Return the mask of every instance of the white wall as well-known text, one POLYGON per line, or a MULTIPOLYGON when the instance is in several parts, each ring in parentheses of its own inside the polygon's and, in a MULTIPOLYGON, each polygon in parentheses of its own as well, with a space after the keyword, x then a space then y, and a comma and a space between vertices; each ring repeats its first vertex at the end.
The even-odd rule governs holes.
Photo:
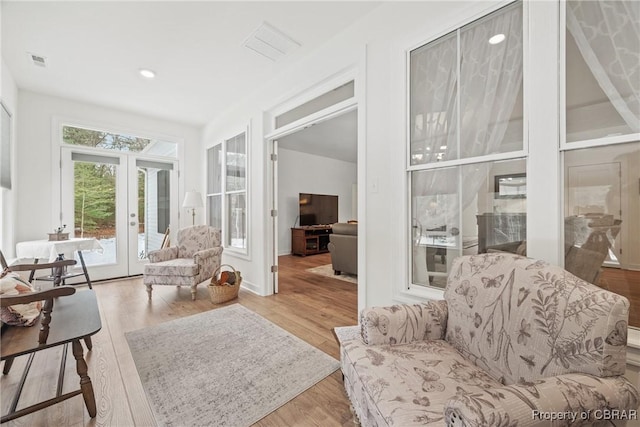
MULTIPOLYGON (((365 279, 359 286, 359 307, 386 304, 400 300, 397 289, 402 289, 408 281, 407 214, 406 174, 405 169, 406 131, 405 110, 406 106, 405 63, 407 51, 481 16, 490 8, 505 3, 500 1, 454 2, 434 2, 393 2, 383 4, 351 27, 273 80, 264 84, 260 92, 242 101, 214 119, 205 127, 203 145, 205 149, 229 134, 231 129, 251 122, 250 154, 251 158, 250 197, 252 203, 249 213, 251 219, 249 257, 234 256, 225 251, 223 260, 241 269, 249 288, 263 295, 270 292, 271 277, 267 264, 271 247, 268 239, 270 224, 268 200, 268 147, 264 136, 271 128, 265 119, 269 110, 347 68, 356 68, 356 93, 365 93, 358 97, 358 120, 359 244, 364 264, 359 270, 365 279)), ((557 13, 558 5, 552 2, 526 2, 527 7, 533 10, 536 18, 528 22, 530 34, 534 34, 528 44, 529 56, 525 71, 525 94, 529 97, 529 126, 530 150, 537 150, 528 163, 529 191, 528 204, 544 206, 550 199, 560 205, 558 182, 560 162, 548 160, 558 156, 558 88, 549 89, 548 76, 557 73, 558 50, 548 48, 557 45, 558 34, 547 35, 550 22, 558 22, 557 18, 547 19, 557 13)), ((527 228, 533 232, 528 240, 532 255, 558 263, 560 259, 561 214, 559 206, 556 211, 538 210, 529 214, 527 228)))
POLYGON ((244 285, 260 294, 270 293, 271 275, 267 272, 271 245, 268 239, 270 224, 267 188, 269 182, 267 162, 268 147, 263 135, 271 128, 264 118, 269 110, 323 82, 346 69, 356 69, 356 93, 367 93, 359 98, 358 112, 359 164, 358 178, 359 188, 358 218, 360 227, 359 245, 366 248, 365 267, 360 275, 370 278, 359 292, 365 299, 359 298, 359 306, 391 302, 393 295, 391 283, 396 283, 398 277, 405 277, 404 232, 399 206, 404 206, 404 135, 395 131, 404 129, 402 112, 405 102, 403 97, 391 101, 392 93, 403 93, 402 78, 404 71, 396 68, 403 63, 407 37, 414 38, 417 31, 444 29, 443 24, 458 19, 460 11, 472 7, 484 9, 488 4, 473 2, 405 2, 384 4, 277 77, 263 85, 261 91, 239 103, 211 121, 204 129, 203 148, 208 148, 231 134, 231 130, 250 123, 249 153, 251 166, 250 186, 250 199, 249 256, 236 256, 225 250, 222 259, 243 271, 244 285), (394 81, 391 77, 391 73, 399 73, 399 79, 394 81))
POLYGON ((0 220, 1 224, 0 235, 0 247, 6 257, 13 257, 15 244, 14 218, 16 218, 16 151, 18 136, 17 130, 18 112, 17 104, 18 98, 18 89, 11 72, 6 65, 4 60, 2 60, 0 70, 0 98, 12 116, 11 143, 11 148, 12 190, 0 189, 0 197, 2 198, 0 206, 0 220))
POLYGON ((338 210, 339 222, 345 222, 350 219, 357 219, 357 213, 352 212, 352 184, 357 183, 357 164, 280 148, 278 154, 278 227, 279 231, 278 246, 278 251, 280 255, 291 253, 291 228, 294 224, 299 225, 297 219, 299 207, 299 193, 338 195, 338 210))
MULTIPOLYGON (((53 178, 57 172, 51 158, 59 157, 58 146, 58 132, 54 127, 54 119, 71 120, 75 123, 91 125, 108 129, 123 130, 151 136, 164 136, 183 140, 179 151, 184 153, 184 160, 182 168, 179 199, 175 202, 180 204, 184 195, 184 188, 198 188, 201 170, 199 145, 200 131, 192 126, 175 123, 113 109, 56 97, 20 90, 18 94, 18 124, 17 159, 19 165, 17 172, 17 212, 15 224, 16 241, 39 239, 46 237, 46 233, 59 225, 55 219, 60 203, 56 196, 59 192, 58 184, 53 178)), ((180 224, 186 225, 190 222, 185 212, 182 212, 180 224)), ((199 212, 199 221, 204 223, 203 213, 199 212)))

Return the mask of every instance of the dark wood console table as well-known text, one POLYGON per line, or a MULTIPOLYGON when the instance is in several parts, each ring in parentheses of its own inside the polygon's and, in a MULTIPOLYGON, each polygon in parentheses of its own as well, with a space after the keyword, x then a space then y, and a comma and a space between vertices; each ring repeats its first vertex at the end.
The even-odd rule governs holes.
POLYGON ((302 227, 291 228, 292 238, 292 254, 303 256, 328 252, 329 235, 333 232, 331 226, 308 226, 302 227))
MULTIPOLYGON (((97 412, 95 397, 91 381, 87 374, 88 368, 83 356, 83 349, 80 340, 84 340, 90 351, 91 347, 91 337, 101 329, 101 322, 95 293, 91 290, 77 291, 68 285, 44 291, 28 294, 29 298, 36 295, 46 300, 42 315, 36 325, 30 327, 10 326, 3 328, 1 339, 1 360, 5 362, 3 371, 4 375, 9 374, 14 358, 25 355, 28 359, 15 393, 8 413, 2 416, 0 422, 6 422, 31 413, 78 395, 82 394, 89 414, 93 419, 97 412), (56 397, 16 410, 20 396, 36 352, 56 346, 64 346, 58 379, 56 397), (71 344, 73 357, 75 358, 77 371, 80 379, 80 388, 62 395, 65 365, 69 344, 71 344), (55 294, 61 296, 54 298, 55 294)), ((12 298, 15 303, 22 303, 17 298, 25 298, 24 296, 2 297, 3 307, 12 298)))

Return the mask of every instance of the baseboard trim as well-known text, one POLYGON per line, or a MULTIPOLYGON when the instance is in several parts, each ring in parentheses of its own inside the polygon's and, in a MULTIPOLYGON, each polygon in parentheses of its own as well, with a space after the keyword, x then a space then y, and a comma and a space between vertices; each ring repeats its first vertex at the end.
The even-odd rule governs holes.
POLYGON ((241 288, 245 289, 251 292, 260 296, 263 296, 260 288, 256 285, 252 283, 245 280, 244 279, 241 285, 241 288))

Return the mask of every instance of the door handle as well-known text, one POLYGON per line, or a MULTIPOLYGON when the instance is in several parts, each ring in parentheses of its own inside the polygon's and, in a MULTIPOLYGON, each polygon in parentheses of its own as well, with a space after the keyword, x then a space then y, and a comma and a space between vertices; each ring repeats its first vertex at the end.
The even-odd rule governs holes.
POLYGON ((136 222, 135 221, 131 221, 130 224, 131 226, 135 226, 136 224, 136 222))

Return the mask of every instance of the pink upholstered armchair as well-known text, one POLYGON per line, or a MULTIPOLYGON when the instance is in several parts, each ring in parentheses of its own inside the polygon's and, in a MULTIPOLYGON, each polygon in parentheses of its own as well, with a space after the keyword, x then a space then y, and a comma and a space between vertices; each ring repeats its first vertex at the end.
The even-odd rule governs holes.
POLYGON ((177 245, 155 251, 149 252, 149 259, 150 263, 145 266, 143 282, 146 286, 149 299, 152 298, 152 285, 190 286, 191 290, 192 300, 196 300, 197 285, 211 278, 215 270, 220 266, 223 249, 221 245, 221 230, 205 225, 200 225, 180 229, 177 234, 177 245))

